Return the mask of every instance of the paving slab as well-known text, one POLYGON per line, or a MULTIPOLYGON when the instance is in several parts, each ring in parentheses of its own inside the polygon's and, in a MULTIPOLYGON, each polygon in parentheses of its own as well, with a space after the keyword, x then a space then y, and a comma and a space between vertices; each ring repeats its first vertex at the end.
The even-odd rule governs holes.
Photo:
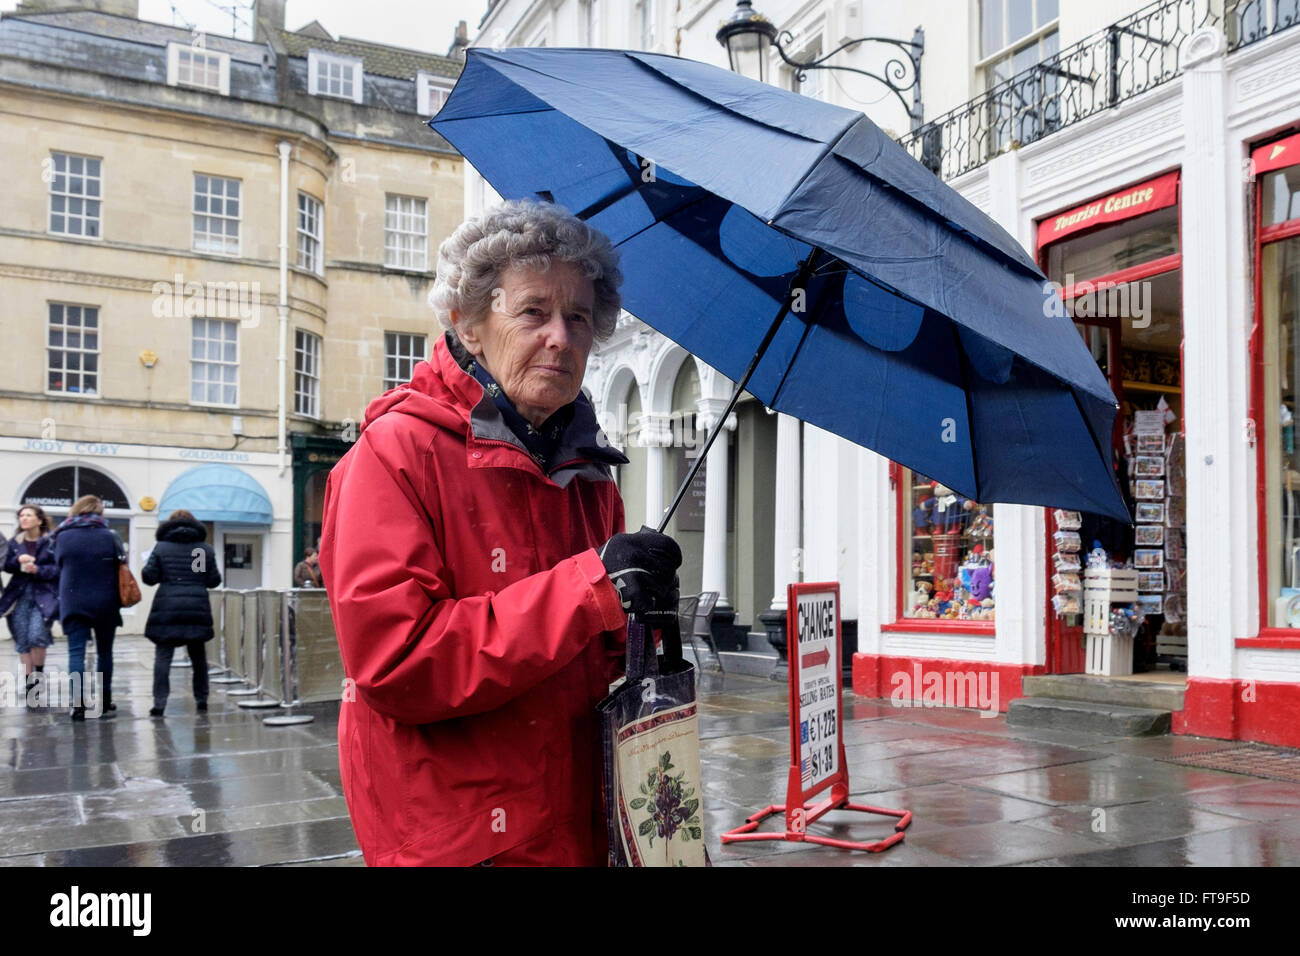
MULTIPOLYGON (((784 800, 788 761, 787 684, 739 675, 704 674, 699 683, 702 743, 701 810, 711 858, 716 866, 892 866, 1296 865, 1300 860, 1300 784, 1170 763, 1168 759, 1233 743, 1178 737, 1123 739, 1111 735, 1007 726, 1005 717, 981 716, 980 711, 914 707, 844 695, 844 740, 854 802, 911 810, 915 817, 903 843, 875 855, 783 840, 721 845, 720 836, 758 810, 784 800)), ((363 866, 341 792, 337 752, 337 702, 300 708, 316 718, 311 724, 274 729, 215 689, 208 714, 195 713, 183 668, 173 672, 174 692, 165 719, 148 718, 152 645, 129 635, 118 644, 118 718, 71 724, 64 712, 0 710, 0 866, 247 866, 363 866)), ((811 830, 862 842, 892 834, 894 819, 836 811, 811 830)), ((12 653, 0 645, 0 667, 15 665, 12 653)))

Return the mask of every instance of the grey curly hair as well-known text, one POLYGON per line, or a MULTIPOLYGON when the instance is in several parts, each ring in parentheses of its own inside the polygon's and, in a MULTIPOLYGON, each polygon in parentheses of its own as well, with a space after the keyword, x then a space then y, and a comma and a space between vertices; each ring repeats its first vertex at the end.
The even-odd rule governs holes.
POLYGON ((513 265, 545 272, 553 259, 574 263, 594 284, 593 326, 596 340, 605 340, 612 334, 622 304, 619 290, 623 277, 618 267, 619 256, 607 236, 558 206, 540 201, 517 200, 500 203, 463 222, 439 247, 435 282, 429 299, 442 326, 456 336, 449 313, 454 310, 464 317, 462 322, 476 323, 488 315, 494 288, 498 286, 501 272, 513 265))

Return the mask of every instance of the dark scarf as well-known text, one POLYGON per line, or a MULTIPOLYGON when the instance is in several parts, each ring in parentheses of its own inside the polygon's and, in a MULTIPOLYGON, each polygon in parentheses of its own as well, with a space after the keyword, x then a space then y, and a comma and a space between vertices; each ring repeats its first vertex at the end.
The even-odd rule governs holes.
POLYGON ((95 527, 108 528, 107 521, 100 515, 91 513, 68 517, 61 523, 55 531, 56 534, 69 528, 86 527, 95 527))
POLYGON ((490 396, 506 424, 538 463, 548 472, 557 464, 555 457, 561 449, 563 435, 574 417, 574 408, 572 403, 561 408, 552 415, 539 427, 535 427, 519 413, 504 391, 481 363, 472 360, 466 369, 483 387, 486 394, 490 396))

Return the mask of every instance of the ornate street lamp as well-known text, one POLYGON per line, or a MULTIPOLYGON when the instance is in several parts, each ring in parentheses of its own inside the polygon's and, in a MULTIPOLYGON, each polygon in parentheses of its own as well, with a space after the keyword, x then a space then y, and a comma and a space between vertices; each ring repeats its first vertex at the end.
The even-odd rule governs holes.
POLYGON ((779 32, 767 18, 752 8, 752 0, 740 0, 732 16, 719 27, 715 37, 728 53, 730 68, 742 76, 764 82, 769 81, 766 74, 769 51, 774 48, 782 60, 794 69, 797 82, 806 81, 806 71, 814 69, 836 70, 853 73, 873 79, 887 87, 897 97, 907 113, 913 130, 922 124, 922 110, 920 76, 921 59, 924 48, 924 33, 918 26, 910 42, 880 37, 863 37, 849 40, 823 56, 807 61, 793 60, 783 48, 795 40, 789 31, 779 32), (883 75, 862 69, 826 63, 830 58, 845 50, 856 47, 863 43, 877 43, 897 48, 900 54, 892 54, 883 66, 883 75), (904 95, 911 92, 911 104, 904 95))

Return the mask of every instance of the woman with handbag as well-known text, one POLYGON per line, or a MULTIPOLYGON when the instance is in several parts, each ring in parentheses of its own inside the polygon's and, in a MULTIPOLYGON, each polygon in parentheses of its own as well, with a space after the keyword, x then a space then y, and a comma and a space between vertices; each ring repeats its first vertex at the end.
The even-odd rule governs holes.
POLYGON ((26 675, 25 697, 28 707, 34 704, 31 692, 41 679, 44 669, 46 650, 54 641, 51 628, 58 611, 58 570, 53 555, 52 521, 38 505, 23 505, 18 512, 19 532, 6 543, 3 559, 3 570, 12 576, 0 597, 0 616, 6 616, 26 675))
POLYGON ((120 609, 123 605, 118 568, 126 561, 117 537, 109 528, 103 516, 103 503, 97 496, 87 495, 78 499, 56 531, 54 554, 59 573, 59 613, 69 650, 69 669, 73 682, 71 719, 75 721, 85 720, 85 647, 93 632, 97 654, 96 667, 102 681, 101 700, 103 717, 112 717, 117 707, 112 702, 111 684, 113 667, 112 650, 116 629, 122 625, 120 609))
POLYGON ((155 646, 152 717, 163 716, 170 689, 169 676, 175 648, 186 647, 192 666, 196 711, 206 711, 209 687, 204 643, 215 636, 207 589, 220 586, 221 578, 213 548, 205 542, 206 530, 190 511, 175 510, 155 531, 156 544, 142 570, 141 579, 147 585, 158 585, 145 628, 145 635, 155 646))

